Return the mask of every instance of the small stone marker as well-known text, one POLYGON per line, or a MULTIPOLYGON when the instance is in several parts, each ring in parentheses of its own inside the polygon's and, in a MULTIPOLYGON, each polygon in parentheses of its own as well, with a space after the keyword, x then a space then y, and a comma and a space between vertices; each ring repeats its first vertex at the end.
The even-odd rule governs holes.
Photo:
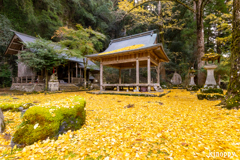
POLYGON ((175 72, 173 75, 172 80, 171 78, 171 83, 174 85, 180 85, 182 83, 182 79, 180 75, 179 74, 175 72))
POLYGON ((53 73, 50 78, 50 82, 49 80, 48 85, 49 91, 58 91, 59 89, 59 84, 58 80, 57 73, 53 73))

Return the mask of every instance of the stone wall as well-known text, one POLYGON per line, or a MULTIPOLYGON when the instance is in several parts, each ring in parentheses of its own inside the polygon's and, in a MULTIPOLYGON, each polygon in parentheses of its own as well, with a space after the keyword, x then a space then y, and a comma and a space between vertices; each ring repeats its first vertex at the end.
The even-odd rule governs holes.
POLYGON ((44 84, 34 84, 28 83, 30 84, 26 83, 13 83, 10 89, 11 90, 15 90, 27 92, 31 92, 35 91, 37 92, 44 91, 44 84))

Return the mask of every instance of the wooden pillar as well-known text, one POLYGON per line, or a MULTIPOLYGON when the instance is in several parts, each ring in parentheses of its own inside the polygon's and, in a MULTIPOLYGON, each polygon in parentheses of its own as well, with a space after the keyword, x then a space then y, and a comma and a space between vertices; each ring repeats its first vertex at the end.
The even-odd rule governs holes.
POLYGON ((70 83, 70 63, 68 61, 68 83, 70 83))
POLYGON ((28 81, 28 77, 26 75, 26 84, 28 81))
POLYGON ((160 62, 159 62, 157 70, 157 82, 160 86, 160 62))
POLYGON ((73 66, 74 65, 70 64, 71 72, 71 83, 73 83, 73 66))
POLYGON ((119 84, 121 84, 121 68, 119 68, 119 84))
POLYGON ((103 85, 102 87, 103 83, 103 69, 102 58, 100 61, 100 91, 103 91, 103 85))
POLYGON ((137 83, 136 89, 138 93, 139 90, 139 64, 138 55, 137 53, 136 60, 136 85, 137 83))
POLYGON ((76 78, 78 78, 78 63, 76 63, 76 78))
POLYGON ((80 78, 82 78, 81 73, 81 66, 80 69, 80 78))
POLYGON ((22 76, 21 78, 21 84, 22 82, 22 76))
POLYGON ((148 92, 152 91, 151 90, 151 85, 150 87, 151 81, 151 72, 150 59, 150 53, 148 53, 147 67, 148 73, 148 92))

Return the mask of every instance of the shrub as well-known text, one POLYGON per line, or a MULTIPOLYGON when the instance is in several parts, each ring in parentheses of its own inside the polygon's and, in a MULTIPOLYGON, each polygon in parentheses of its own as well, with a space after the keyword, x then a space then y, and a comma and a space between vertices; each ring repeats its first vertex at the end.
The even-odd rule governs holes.
POLYGON ((28 109, 24 115, 22 123, 14 134, 13 142, 22 145, 20 146, 30 145, 40 140, 44 140, 48 138, 57 138, 59 134, 66 132, 68 130, 75 130, 80 129, 85 122, 86 117, 85 106, 86 102, 80 97, 77 96, 71 99, 71 105, 63 107, 53 106, 48 106, 44 107, 40 106, 34 106, 28 109))

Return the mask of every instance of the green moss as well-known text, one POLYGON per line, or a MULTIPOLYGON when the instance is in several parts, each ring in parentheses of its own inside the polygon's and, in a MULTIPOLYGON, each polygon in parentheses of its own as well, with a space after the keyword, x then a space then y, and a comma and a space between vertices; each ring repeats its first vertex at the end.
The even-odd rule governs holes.
POLYGON ((72 99, 72 106, 66 108, 64 107, 60 107, 60 108, 55 106, 49 107, 34 106, 27 110, 23 117, 23 121, 22 123, 14 134, 13 137, 13 141, 18 144, 25 145, 30 145, 40 140, 44 140, 48 138, 53 138, 58 136, 60 127, 63 123, 66 124, 67 128, 61 132, 69 130, 75 130, 80 129, 83 124, 85 123, 86 115, 86 111, 84 110, 86 102, 82 98, 77 96, 72 99), (34 128, 35 125, 35 130, 34 128))
POLYGON ((216 93, 223 94, 223 90, 219 88, 202 88, 201 91, 203 93, 216 93))
POLYGON ((223 95, 219 94, 208 94, 200 93, 202 94, 197 94, 198 99, 201 100, 205 99, 210 100, 220 100, 224 98, 224 95, 222 94, 223 95))
POLYGON ((0 107, 2 110, 3 111, 19 111, 18 107, 19 108, 20 107, 24 107, 22 103, 2 103, 1 102, 0 107))
POLYGON ((15 112, 19 111, 19 107, 22 107, 23 109, 27 109, 35 104, 29 103, 24 103, 26 104, 20 103, 15 103, 5 102, 0 104, 0 109, 1 107, 2 111, 8 111, 15 112))

